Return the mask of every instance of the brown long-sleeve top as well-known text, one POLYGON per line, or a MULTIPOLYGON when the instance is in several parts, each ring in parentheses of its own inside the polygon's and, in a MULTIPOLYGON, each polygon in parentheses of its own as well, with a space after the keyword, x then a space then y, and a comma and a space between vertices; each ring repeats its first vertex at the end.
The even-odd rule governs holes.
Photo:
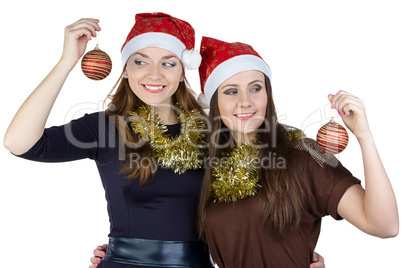
POLYGON ((307 151, 295 149, 294 156, 300 157, 302 165, 301 179, 306 180, 316 201, 306 204, 307 208, 304 213, 300 225, 284 237, 279 238, 271 233, 263 224, 258 195, 234 202, 226 203, 213 203, 208 207, 206 219, 206 238, 213 258, 220 268, 242 268, 265 267, 279 268, 308 267, 312 260, 312 255, 319 236, 322 216, 330 215, 337 220, 343 219, 337 213, 338 203, 345 192, 350 186, 361 183, 349 171, 338 162, 336 166, 325 164, 321 167, 307 151))

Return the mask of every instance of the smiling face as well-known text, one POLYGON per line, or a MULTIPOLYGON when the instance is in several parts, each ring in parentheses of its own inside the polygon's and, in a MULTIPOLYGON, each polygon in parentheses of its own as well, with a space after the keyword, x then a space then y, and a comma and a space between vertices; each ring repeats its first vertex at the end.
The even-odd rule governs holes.
POLYGON ((268 99, 265 81, 265 77, 263 73, 259 71, 252 70, 238 73, 224 81, 218 88, 218 105, 220 114, 223 122, 231 131, 236 142, 239 143, 243 143, 246 141, 246 137, 250 138, 254 136, 257 129, 261 126, 265 119, 268 99))
POLYGON ((175 54, 167 50, 155 47, 148 47, 139 50, 132 54, 128 60, 123 76, 128 79, 131 88, 135 95, 145 103, 151 105, 172 104, 172 96, 177 90, 180 82, 184 80, 183 72, 183 68, 180 60, 175 54))

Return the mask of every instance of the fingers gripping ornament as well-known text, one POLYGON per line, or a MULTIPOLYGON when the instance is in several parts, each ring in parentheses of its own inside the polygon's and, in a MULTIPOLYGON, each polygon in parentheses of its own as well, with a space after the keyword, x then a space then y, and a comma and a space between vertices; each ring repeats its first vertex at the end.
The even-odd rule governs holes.
POLYGON ((94 50, 90 51, 83 56, 81 63, 81 68, 83 72, 89 79, 96 80, 101 80, 105 78, 110 74, 112 67, 112 62, 108 54, 99 49, 98 43, 94 49, 94 50))
POLYGON ((342 152, 346 147, 348 143, 349 138, 346 129, 332 118, 329 122, 320 128, 317 134, 317 143, 320 150, 325 153, 333 154, 337 154, 342 152))

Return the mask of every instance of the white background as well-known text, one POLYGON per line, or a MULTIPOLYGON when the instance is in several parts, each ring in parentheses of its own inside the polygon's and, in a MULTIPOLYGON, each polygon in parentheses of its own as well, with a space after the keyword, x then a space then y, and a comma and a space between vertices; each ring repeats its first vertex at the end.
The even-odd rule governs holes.
MULTIPOLYGON (((251 44, 269 64, 273 72, 273 90, 278 112, 283 122, 303 129, 313 139, 319 127, 330 119, 327 96, 341 89, 351 92, 364 100, 371 128, 400 204, 402 203, 402 185, 400 173, 401 134, 400 95, 402 88, 402 11, 398 1, 309 0, 299 1, 221 1, 41 1, 32 1, 9 1, 0 11, 1 94, 2 98, 0 134, 2 139, 7 126, 20 105, 57 62, 62 52, 64 27, 83 17, 92 17, 101 19, 100 48, 109 54, 113 62, 113 71, 107 79, 95 82, 86 78, 78 66, 74 69, 61 92, 48 121, 48 126, 62 124, 74 117, 101 109, 104 98, 116 81, 121 71, 120 48, 133 24, 135 13, 163 11, 190 22, 196 30, 198 48, 202 34, 231 42, 239 41, 251 44)), ((0 243, 1 267, 87 267, 94 248, 106 241, 109 227, 104 194, 95 164, 89 160, 57 164, 36 163, 14 157, 3 146, 0 150, 1 165, 0 174, 0 243)), ((345 221, 338 222, 327 216, 323 221, 322 230, 316 250, 325 257, 327 267, 401 267, 402 236, 384 240, 364 234, 345 221)), ((359 146, 350 132, 350 146, 338 156, 356 177, 364 179, 359 146)), ((198 72, 190 70, 188 77, 194 90, 199 92, 198 72)), ((95 40, 88 45, 88 50, 95 48, 95 40)))

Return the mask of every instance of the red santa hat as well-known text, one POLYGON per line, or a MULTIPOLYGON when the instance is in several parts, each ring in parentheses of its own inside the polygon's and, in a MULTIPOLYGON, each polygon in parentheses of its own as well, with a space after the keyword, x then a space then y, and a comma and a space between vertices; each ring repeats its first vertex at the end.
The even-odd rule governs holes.
POLYGON ((143 48, 150 47, 159 47, 170 51, 177 55, 187 69, 196 69, 199 67, 201 60, 200 54, 194 50, 195 38, 195 31, 189 23, 164 13, 143 13, 135 15, 135 23, 127 37, 121 51, 121 55, 123 68, 125 68, 128 58, 135 52, 143 48))
POLYGON ((202 61, 199 70, 202 94, 200 94, 199 99, 200 104, 207 108, 213 95, 222 82, 240 72, 251 70, 257 70, 263 72, 271 81, 272 74, 270 68, 253 48, 249 45, 237 42, 233 43, 229 43, 208 37, 202 37, 200 53, 202 57, 202 61))

